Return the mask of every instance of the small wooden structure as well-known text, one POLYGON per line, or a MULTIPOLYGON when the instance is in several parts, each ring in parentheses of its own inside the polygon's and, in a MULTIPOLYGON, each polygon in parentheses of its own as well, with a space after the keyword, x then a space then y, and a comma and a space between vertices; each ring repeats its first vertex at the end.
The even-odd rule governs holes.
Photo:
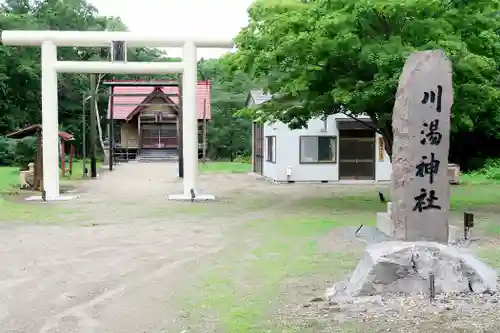
MULTIPOLYGON (((42 139, 42 126, 39 124, 35 124, 6 135, 7 138, 20 139, 30 136, 36 136, 37 141, 36 146, 35 171, 34 172, 34 189, 37 190, 43 191, 43 162, 42 158, 43 154, 42 139)), ((65 177, 65 148, 67 142, 74 141, 74 135, 59 130, 59 137, 61 141, 61 160, 62 176, 65 177)), ((73 144, 70 144, 70 148, 69 173, 72 174, 72 165, 75 148, 73 144)))

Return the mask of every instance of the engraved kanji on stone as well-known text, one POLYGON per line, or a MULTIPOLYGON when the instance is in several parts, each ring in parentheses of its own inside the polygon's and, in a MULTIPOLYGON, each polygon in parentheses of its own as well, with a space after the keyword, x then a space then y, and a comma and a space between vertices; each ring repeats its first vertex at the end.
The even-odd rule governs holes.
POLYGON ((441 85, 437 85, 437 94, 436 92, 432 90, 428 92, 424 92, 424 95, 421 102, 424 105, 428 103, 431 104, 436 104, 436 110, 437 112, 441 112, 442 106, 442 97, 443 89, 441 85))
POLYGON ((429 183, 432 184, 434 183, 434 176, 438 174, 439 171, 440 161, 435 158, 435 154, 434 153, 430 153, 430 159, 426 156, 422 156, 421 161, 416 167, 416 176, 422 178, 426 176, 427 174, 429 177, 429 183))
POLYGON ((423 146, 427 143, 428 143, 432 145, 439 145, 441 142, 443 135, 439 130, 439 119, 436 119, 428 123, 426 122, 423 123, 424 130, 423 128, 420 133, 424 136, 421 140, 420 142, 423 146))
POLYGON ((415 204, 412 211, 416 211, 420 213, 424 211, 425 210, 435 209, 436 210, 441 210, 441 206, 437 205, 436 201, 440 199, 436 196, 435 190, 428 190, 424 188, 422 188, 420 194, 414 197, 415 201, 415 204))

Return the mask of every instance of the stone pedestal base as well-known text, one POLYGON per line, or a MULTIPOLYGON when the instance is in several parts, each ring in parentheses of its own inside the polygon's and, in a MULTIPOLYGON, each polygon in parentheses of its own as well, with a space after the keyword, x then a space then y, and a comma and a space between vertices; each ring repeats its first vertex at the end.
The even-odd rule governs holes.
POLYGON ((497 272, 471 254, 460 250, 455 247, 432 242, 409 242, 395 241, 371 245, 366 248, 364 256, 358 264, 348 283, 341 286, 337 285, 327 291, 327 297, 332 300, 338 297, 346 297, 369 296, 396 293, 429 293, 430 284, 429 279, 430 273, 434 274, 436 293, 456 293, 469 292, 480 293, 488 291, 495 292, 497 283, 497 272))
MULTIPOLYGON (((190 195, 178 194, 173 194, 168 196, 168 200, 185 201, 191 201, 192 199, 190 195)), ((204 201, 215 200, 215 196, 211 195, 203 194, 200 194, 196 195, 193 201, 204 201)))
MULTIPOLYGON (((75 196, 65 195, 60 195, 60 196, 53 198, 46 198, 46 201, 67 201, 75 199, 79 197, 80 196, 74 195, 75 196)), ((24 199, 27 201, 42 201, 42 196, 31 196, 24 199)))

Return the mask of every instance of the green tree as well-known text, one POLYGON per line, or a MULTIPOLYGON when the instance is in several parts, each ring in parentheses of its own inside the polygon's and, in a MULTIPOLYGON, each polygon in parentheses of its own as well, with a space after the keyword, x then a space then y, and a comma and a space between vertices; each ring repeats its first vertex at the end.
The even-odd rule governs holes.
POLYGON ((228 158, 232 161, 235 156, 249 156, 251 153, 251 120, 236 114, 240 109, 244 108, 250 85, 250 80, 248 76, 241 71, 231 73, 228 69, 233 60, 230 56, 226 56, 218 59, 203 60, 199 62, 198 71, 199 78, 205 80, 211 80, 213 85, 211 97, 212 117, 207 129, 208 154, 212 158, 228 158))
MULTIPOLYGON (((0 134, 4 134, 25 126, 41 122, 40 67, 40 49, 35 47, 15 47, 0 45, 0 134)), ((41 30, 45 29, 64 30, 92 30, 96 31, 113 30, 127 30, 126 26, 119 18, 99 16, 97 10, 85 0, 8 0, 0 2, 0 30, 41 30)), ((59 116, 60 128, 74 134, 78 142, 81 137, 82 96, 89 94, 89 76, 85 74, 60 74, 58 78, 59 98, 59 116)), ((109 48, 77 48, 67 47, 58 49, 58 55, 61 60, 85 61, 90 60, 108 60, 109 48)), ((173 61, 165 53, 156 49, 140 48, 133 48, 128 50, 130 61, 173 61)), ((107 103, 106 89, 102 89, 99 100, 100 110, 104 110, 107 103)), ((136 76, 117 75, 116 79, 137 78, 136 76)), ((163 78, 167 76, 149 76, 144 79, 163 78)), ((101 111, 101 122, 105 124, 105 114, 101 111)), ((111 77, 107 75, 102 78, 107 79, 111 77)))
POLYGON ((326 114, 343 112, 354 118, 362 114, 368 115, 383 136, 390 155, 392 144, 392 112, 399 76, 407 56, 415 51, 440 48, 446 52, 453 64, 454 99, 452 125, 454 131, 483 131, 499 138, 500 113, 498 107, 500 100, 498 73, 500 62, 499 14, 500 0, 438 0, 362 0, 354 2, 345 0, 258 0, 249 8, 250 24, 241 31, 236 40, 238 50, 232 69, 241 69, 259 81, 263 88, 274 95, 273 101, 258 108, 246 111, 256 120, 263 121, 281 120, 292 128, 304 127, 309 119, 326 114))

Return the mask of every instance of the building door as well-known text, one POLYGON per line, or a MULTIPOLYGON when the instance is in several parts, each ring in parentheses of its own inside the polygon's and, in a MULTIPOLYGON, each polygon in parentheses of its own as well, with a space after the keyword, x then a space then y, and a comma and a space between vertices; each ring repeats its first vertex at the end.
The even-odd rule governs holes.
POLYGON ((375 132, 371 130, 339 130, 339 179, 370 180, 375 180, 375 132))
POLYGON ((264 139, 263 134, 263 125, 254 123, 253 126, 253 172, 263 175, 263 153, 264 155, 263 143, 264 139))
POLYGON ((141 148, 150 149, 177 148, 177 131, 175 123, 164 123, 160 124, 142 124, 141 129, 141 148))

